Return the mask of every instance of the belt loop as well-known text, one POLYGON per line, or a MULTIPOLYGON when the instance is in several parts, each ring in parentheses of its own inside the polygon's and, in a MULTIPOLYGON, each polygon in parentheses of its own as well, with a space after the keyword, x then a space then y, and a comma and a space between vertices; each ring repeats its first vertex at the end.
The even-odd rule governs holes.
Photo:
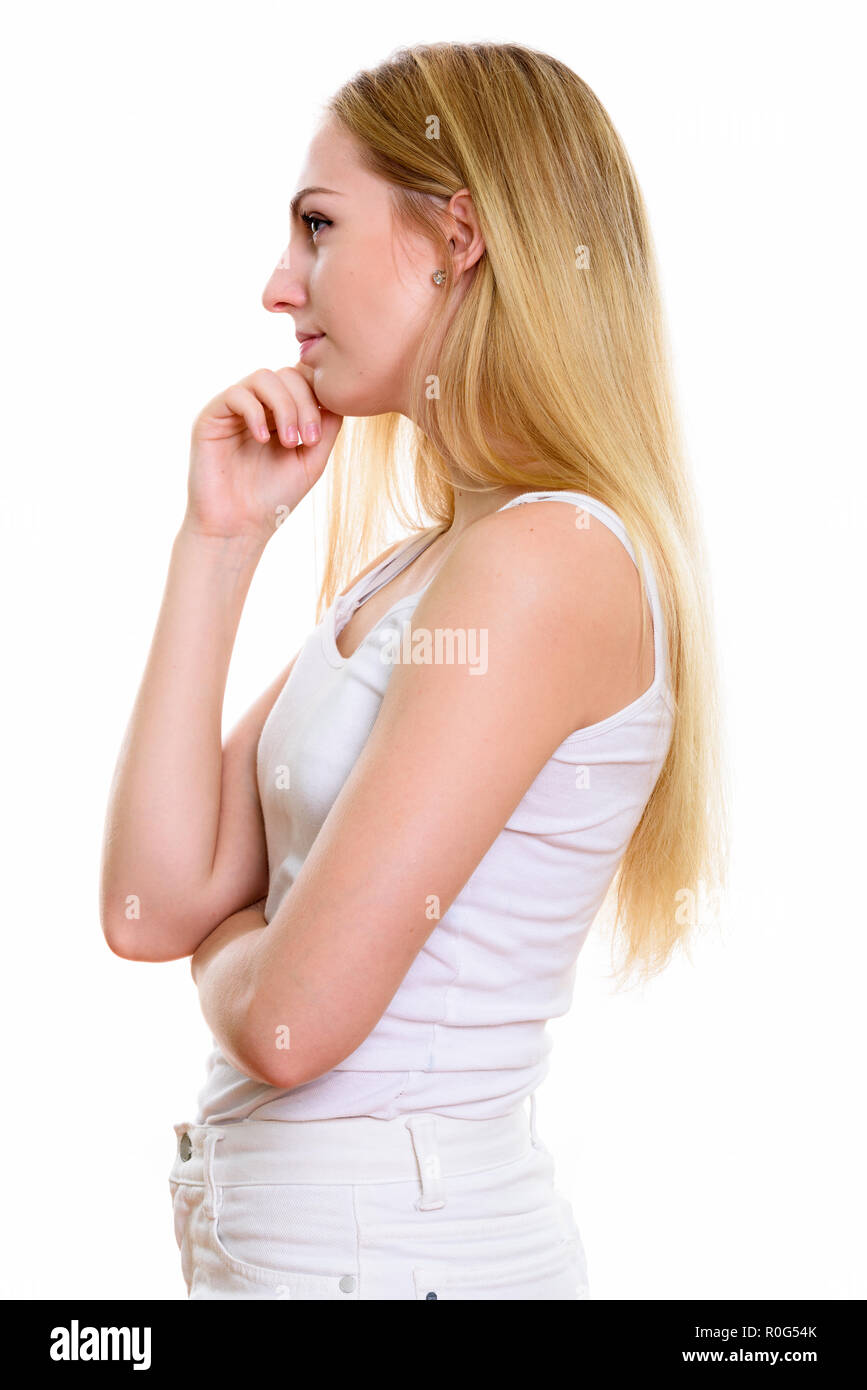
POLYGON ((421 1181, 422 1193, 421 1199, 415 1204, 417 1210, 435 1210, 445 1206, 445 1197, 443 1189, 441 1161, 438 1149, 435 1118, 432 1114, 408 1117, 404 1125, 410 1132, 421 1181))
POLYGON ((204 1179, 205 1191, 203 1201, 203 1208, 207 1216, 213 1219, 217 1214, 222 1203, 222 1192, 215 1182, 214 1171, 214 1153, 216 1145, 224 1136, 211 1131, 205 1134, 203 1159, 204 1179))
POLYGON ((536 1096, 534 1091, 529 1097, 530 1103, 530 1113, 529 1117, 531 1142, 534 1147, 539 1147, 538 1138, 536 1127, 536 1096))

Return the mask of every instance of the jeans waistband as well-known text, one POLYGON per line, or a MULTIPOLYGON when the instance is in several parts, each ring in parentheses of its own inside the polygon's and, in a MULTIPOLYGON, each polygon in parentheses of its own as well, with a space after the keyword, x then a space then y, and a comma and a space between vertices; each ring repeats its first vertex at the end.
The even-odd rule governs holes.
POLYGON ((252 1119, 219 1125, 174 1124, 178 1145, 169 1179, 206 1187, 290 1183, 368 1183, 422 1180, 424 1206, 442 1206, 441 1179, 491 1168, 518 1159, 538 1145, 535 1129, 535 1096, 529 1096, 529 1110, 523 1105, 506 1116, 487 1119, 456 1119, 426 1111, 385 1120, 365 1116, 311 1121, 265 1121, 252 1119))

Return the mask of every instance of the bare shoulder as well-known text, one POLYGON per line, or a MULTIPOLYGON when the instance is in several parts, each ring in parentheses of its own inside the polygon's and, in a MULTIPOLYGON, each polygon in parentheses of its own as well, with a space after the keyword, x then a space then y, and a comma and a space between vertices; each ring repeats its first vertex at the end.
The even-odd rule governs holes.
MULTIPOLYGON (((555 699, 558 689, 568 730, 577 730, 619 711, 644 691, 653 679, 652 626, 641 650, 641 590, 637 567, 619 537, 604 522, 571 502, 542 499, 489 514, 470 526, 446 559, 425 599, 442 606, 443 616, 458 619, 465 612, 470 623, 487 627, 502 646, 508 641, 523 649, 539 680, 555 699)), ((423 617, 421 603, 416 616, 423 617)))
POLYGON ((604 522, 572 503, 543 499, 486 515, 467 529, 441 569, 444 580, 448 572, 452 583, 460 588, 471 580, 494 601, 498 593, 504 595, 503 601, 559 617, 606 610, 611 617, 624 598, 627 602, 639 592, 637 567, 621 540, 604 522))

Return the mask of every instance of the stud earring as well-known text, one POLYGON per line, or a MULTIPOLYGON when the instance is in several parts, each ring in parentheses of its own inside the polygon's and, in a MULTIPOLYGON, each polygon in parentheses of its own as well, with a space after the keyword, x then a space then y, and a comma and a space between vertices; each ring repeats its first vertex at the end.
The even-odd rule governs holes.
POLYGON ((432 280, 438 285, 443 284, 446 279, 446 271, 439 269, 432 273, 432 280))

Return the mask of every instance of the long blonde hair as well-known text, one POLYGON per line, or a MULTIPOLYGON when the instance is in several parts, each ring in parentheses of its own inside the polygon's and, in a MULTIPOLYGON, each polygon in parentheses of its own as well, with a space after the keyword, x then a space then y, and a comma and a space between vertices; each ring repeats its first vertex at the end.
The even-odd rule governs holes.
POLYGON ((666 623, 675 718, 668 756, 599 914, 611 925, 612 945, 623 940, 617 987, 637 968, 639 982, 652 978, 717 914, 728 871, 728 795, 716 658, 703 536, 676 417, 671 368, 651 233, 635 172, 611 119, 587 84, 558 59, 517 44, 443 43, 399 49, 377 68, 357 73, 324 108, 355 138, 364 166, 389 183, 396 227, 423 232, 440 254, 431 264, 446 271, 441 309, 428 325, 410 377, 412 419, 396 413, 345 420, 329 464, 327 547, 316 618, 381 547, 389 520, 413 529, 454 520, 454 481, 478 491, 510 486, 583 491, 620 515, 639 560, 642 600, 646 591, 639 553, 644 548, 654 568, 666 623), (452 287, 449 246, 440 219, 445 200, 464 186, 472 195, 486 245, 470 287, 434 355, 452 287), (532 475, 513 460, 516 446, 533 464, 532 475), (501 454, 492 442, 491 431, 511 445, 501 454))

